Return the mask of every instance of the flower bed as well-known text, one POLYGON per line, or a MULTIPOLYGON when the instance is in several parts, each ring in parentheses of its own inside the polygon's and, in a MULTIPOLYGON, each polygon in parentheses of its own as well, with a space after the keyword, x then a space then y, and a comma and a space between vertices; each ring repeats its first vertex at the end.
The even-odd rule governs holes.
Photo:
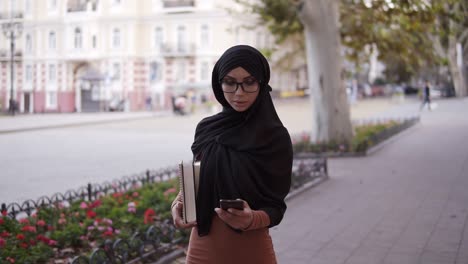
MULTIPOLYGON (((170 218, 170 205, 177 192, 177 180, 171 180, 152 184, 148 184, 138 188, 136 187, 124 192, 115 192, 109 195, 101 196, 93 201, 60 202, 51 206, 40 207, 30 216, 18 220, 7 216, 7 212, 3 211, 0 217, 0 263, 66 263, 73 257, 80 254, 89 255, 93 249, 104 244, 106 240, 125 239, 130 239, 135 232, 143 233, 157 221, 163 221, 170 218)), ((181 231, 179 235, 186 240, 188 234, 181 231)))
POLYGON ((322 156, 336 156, 359 155, 365 155, 370 148, 378 144, 392 136, 413 125, 420 120, 417 118, 410 118, 412 119, 400 120, 393 120, 382 122, 375 122, 354 126, 354 136, 350 144, 332 141, 328 142, 311 142, 309 133, 302 133, 301 135, 293 136, 293 150, 296 155, 300 156, 305 153, 314 155, 314 154, 322 156))

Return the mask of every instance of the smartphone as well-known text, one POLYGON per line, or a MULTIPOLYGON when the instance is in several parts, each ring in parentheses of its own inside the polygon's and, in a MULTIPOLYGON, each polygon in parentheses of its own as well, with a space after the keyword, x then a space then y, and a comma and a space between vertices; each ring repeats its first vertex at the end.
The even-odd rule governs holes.
POLYGON ((242 200, 236 200, 220 199, 220 208, 224 210, 226 210, 230 208, 238 209, 239 210, 243 210, 244 206, 244 205, 242 200))

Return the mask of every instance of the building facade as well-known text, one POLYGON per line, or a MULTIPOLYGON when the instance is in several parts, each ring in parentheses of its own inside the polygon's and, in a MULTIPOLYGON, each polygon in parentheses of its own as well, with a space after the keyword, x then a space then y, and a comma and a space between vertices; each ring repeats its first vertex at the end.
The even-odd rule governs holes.
MULTIPOLYGON (((172 107, 172 97, 189 91, 197 95, 211 96, 211 73, 213 65, 225 49, 236 44, 248 44, 260 48, 267 48, 273 46, 273 38, 263 29, 245 29, 245 22, 254 19, 251 15, 234 15, 230 10, 242 9, 231 0, 29 0, 6 0, 0 2, 0 24, 8 23, 13 19, 22 23, 21 35, 16 41, 14 64, 14 99, 18 102, 20 112, 31 113, 62 112, 83 112, 117 110, 137 111, 147 109, 149 103, 152 110, 168 109, 172 107)), ((10 97, 10 67, 11 63, 10 40, 4 35, 0 35, 0 107, 6 111, 10 97)), ((272 80, 280 89, 294 89, 295 85, 287 86, 297 81, 297 77, 287 73, 272 74, 272 80)))

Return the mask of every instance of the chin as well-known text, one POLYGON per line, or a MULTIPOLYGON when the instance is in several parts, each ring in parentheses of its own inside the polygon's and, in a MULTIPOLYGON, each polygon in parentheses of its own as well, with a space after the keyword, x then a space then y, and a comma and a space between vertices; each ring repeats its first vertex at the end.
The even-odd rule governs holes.
POLYGON ((243 112, 247 110, 249 108, 247 107, 243 107, 231 106, 235 111, 239 112, 243 112))

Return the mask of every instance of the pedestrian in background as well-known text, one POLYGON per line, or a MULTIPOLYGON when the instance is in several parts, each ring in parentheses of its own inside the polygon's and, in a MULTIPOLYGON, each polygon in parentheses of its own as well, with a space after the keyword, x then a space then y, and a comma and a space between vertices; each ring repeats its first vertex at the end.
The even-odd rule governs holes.
POLYGON ((423 90, 423 101, 421 105, 420 110, 422 110, 426 104, 430 112, 431 108, 431 104, 430 87, 430 83, 431 82, 427 81, 425 82, 425 86, 423 90))
POLYGON ((172 213, 174 224, 179 228, 192 228, 186 260, 187 264, 234 264, 262 263, 269 264, 276 263, 276 258, 269 229, 281 222, 286 209, 284 199, 290 190, 292 165, 292 149, 291 140, 288 132, 277 115, 270 93, 272 89, 268 84, 270 77, 270 69, 266 58, 257 50, 249 46, 241 45, 232 47, 225 52, 215 64, 212 75, 212 88, 216 98, 223 108, 221 112, 202 120, 197 126, 192 151, 196 160, 201 160, 200 179, 196 203, 197 222, 193 224, 183 224, 181 217, 182 202, 179 195, 173 202, 172 213), (225 210, 220 208, 220 199, 239 199, 243 201, 243 210, 232 209, 225 210))

